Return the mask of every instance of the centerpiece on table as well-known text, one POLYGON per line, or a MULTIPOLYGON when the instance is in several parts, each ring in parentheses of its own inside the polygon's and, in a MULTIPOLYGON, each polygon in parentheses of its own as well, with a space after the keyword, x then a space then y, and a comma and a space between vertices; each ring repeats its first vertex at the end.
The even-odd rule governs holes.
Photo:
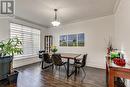
POLYGON ((113 61, 114 58, 120 58, 120 53, 118 51, 114 50, 110 52, 110 57, 113 61))
POLYGON ((110 57, 111 59, 114 63, 115 64, 119 66, 125 66, 126 63, 124 57, 121 55, 124 55, 120 52, 116 50, 117 51, 113 51, 110 53, 110 57))
POLYGON ((58 50, 56 46, 52 46, 51 49, 51 51, 55 54, 58 50))

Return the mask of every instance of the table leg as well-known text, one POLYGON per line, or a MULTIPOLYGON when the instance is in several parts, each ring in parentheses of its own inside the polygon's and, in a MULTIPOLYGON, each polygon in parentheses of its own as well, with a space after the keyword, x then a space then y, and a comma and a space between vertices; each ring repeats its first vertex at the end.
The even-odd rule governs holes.
MULTIPOLYGON (((74 71, 75 73, 75 77, 77 74, 77 67, 76 66, 74 71)), ((77 60, 75 58, 74 63, 75 64, 77 60)))
POLYGON ((115 71, 110 70, 109 75, 109 87, 114 87, 114 74, 113 76, 114 72, 115 71))
POLYGON ((42 59, 42 64, 41 68, 43 69, 44 61, 42 59))
POLYGON ((67 60, 67 79, 69 76, 69 57, 67 60))
POLYGON ((108 87, 108 80, 109 82, 108 78, 109 76, 108 71, 108 67, 106 62, 106 83, 107 87, 108 87))

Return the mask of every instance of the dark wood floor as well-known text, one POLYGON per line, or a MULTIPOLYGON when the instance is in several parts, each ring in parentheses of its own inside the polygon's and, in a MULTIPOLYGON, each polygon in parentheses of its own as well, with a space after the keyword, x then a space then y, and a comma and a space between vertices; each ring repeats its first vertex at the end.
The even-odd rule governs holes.
POLYGON ((4 84, 5 83, 0 84, 0 87, 106 87, 105 78, 105 70, 95 68, 87 67, 85 68, 86 72, 86 74, 87 74, 85 78, 84 77, 84 73, 82 72, 81 71, 79 75, 75 77, 74 75, 72 76, 68 79, 66 78, 65 73, 64 67, 62 68, 61 69, 59 73, 59 70, 54 70, 56 69, 52 70, 51 68, 44 70, 43 71, 40 67, 40 63, 35 63, 37 64, 33 64, 16 69, 19 71, 18 81, 17 84, 12 84, 8 85, 4 84), (83 83, 82 81, 83 79, 83 83))

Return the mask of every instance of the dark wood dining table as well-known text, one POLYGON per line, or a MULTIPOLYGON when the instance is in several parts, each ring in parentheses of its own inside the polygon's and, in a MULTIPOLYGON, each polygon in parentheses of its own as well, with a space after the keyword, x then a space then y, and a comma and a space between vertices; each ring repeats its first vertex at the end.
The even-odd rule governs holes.
POLYGON ((81 56, 81 54, 68 53, 60 53, 62 58, 67 59, 67 70, 66 75, 67 73, 67 78, 69 78, 72 74, 76 73, 76 69, 70 73, 70 59, 75 61, 78 60, 82 59, 77 57, 81 56))

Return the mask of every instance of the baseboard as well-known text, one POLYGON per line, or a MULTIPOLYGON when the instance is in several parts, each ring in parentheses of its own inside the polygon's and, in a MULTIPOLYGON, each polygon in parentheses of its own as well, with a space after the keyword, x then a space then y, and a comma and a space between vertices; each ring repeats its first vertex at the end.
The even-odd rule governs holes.
POLYGON ((103 64, 91 63, 89 62, 85 65, 87 66, 96 68, 105 69, 106 69, 105 65, 103 64))
POLYGON ((13 68, 15 68, 27 65, 31 64, 42 61, 38 58, 28 58, 26 59, 14 60, 13 63, 13 68))

